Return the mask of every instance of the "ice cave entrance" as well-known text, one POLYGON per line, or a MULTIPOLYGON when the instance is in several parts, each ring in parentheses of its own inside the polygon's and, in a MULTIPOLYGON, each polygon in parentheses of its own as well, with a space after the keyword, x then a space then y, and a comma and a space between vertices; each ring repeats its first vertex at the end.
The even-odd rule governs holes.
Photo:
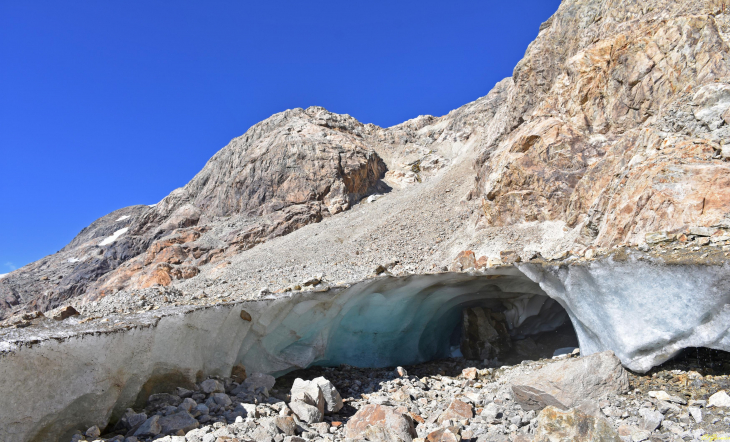
MULTIPOLYGON (((517 269, 504 269, 501 274, 478 275, 450 274, 412 276, 401 278, 381 278, 346 289, 336 294, 295 301, 279 325, 260 340, 261 349, 275 361, 290 363, 290 367, 282 369, 272 366, 269 372, 279 374, 314 365, 327 366, 348 365, 373 368, 411 365, 441 358, 462 357, 491 365, 517 363, 523 360, 550 357, 558 350, 578 348, 578 339, 565 309, 517 269)), ((247 351, 241 359, 244 364, 261 362, 259 351, 247 351)))

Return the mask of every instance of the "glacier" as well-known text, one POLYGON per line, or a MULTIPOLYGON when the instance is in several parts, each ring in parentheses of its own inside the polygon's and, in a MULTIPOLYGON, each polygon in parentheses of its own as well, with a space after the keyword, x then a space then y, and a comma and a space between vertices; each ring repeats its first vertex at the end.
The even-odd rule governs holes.
POLYGON ((473 273, 450 273, 374 278, 349 286, 272 296, 266 299, 210 306, 178 307, 81 323, 76 318, 27 328, 0 331, 0 392, 0 441, 67 441, 74 430, 116 421, 125 409, 168 384, 184 385, 212 375, 228 376, 233 365, 241 362, 249 371, 277 375, 313 365, 351 365, 365 367, 381 367, 413 364, 451 355, 450 339, 464 308, 473 306, 500 307, 504 313, 511 336, 518 338, 556 329, 569 317, 576 332, 583 355, 612 349, 627 368, 643 373, 687 347, 707 347, 730 351, 730 294, 726 288, 730 271, 726 265, 669 265, 638 257, 620 260, 609 259, 566 265, 520 263, 473 273))

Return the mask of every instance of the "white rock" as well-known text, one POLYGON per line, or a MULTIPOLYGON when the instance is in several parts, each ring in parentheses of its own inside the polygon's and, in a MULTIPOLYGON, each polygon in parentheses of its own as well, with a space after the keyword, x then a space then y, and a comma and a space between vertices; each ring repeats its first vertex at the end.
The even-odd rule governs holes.
POLYGON ((708 401, 708 407, 730 407, 730 397, 724 390, 716 393, 711 396, 708 401))

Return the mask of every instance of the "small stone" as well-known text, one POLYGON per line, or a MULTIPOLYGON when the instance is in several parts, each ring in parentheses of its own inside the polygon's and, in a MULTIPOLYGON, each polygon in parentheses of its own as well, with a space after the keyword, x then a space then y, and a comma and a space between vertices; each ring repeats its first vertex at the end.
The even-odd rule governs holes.
POLYGON ((232 402, 230 398, 227 394, 223 393, 215 393, 211 395, 211 397, 215 402, 217 404, 223 407, 226 407, 232 404, 232 402))
POLYGON ((165 416, 159 419, 160 432, 164 434, 175 434, 181 430, 185 433, 199 427, 199 422, 189 413, 183 410, 168 416, 165 416))
POLYGON ((191 398, 187 398, 183 400, 183 401, 179 406, 180 409, 185 411, 190 412, 197 406, 197 403, 191 398))
POLYGON ((442 423, 446 420, 455 420, 457 421, 466 419, 470 419, 474 416, 472 406, 460 400, 454 399, 447 408, 439 417, 437 421, 438 423, 442 423))
POLYGON ((95 425, 89 428, 88 428, 85 434, 88 437, 96 438, 100 436, 101 432, 98 426, 95 425))
POLYGON ((158 435, 161 431, 161 427, 159 423, 160 417, 159 415, 154 415, 149 418, 134 432, 134 436, 145 437, 149 437, 158 435))
POLYGON ((650 391, 648 394, 649 396, 658 400, 676 403, 684 405, 688 404, 685 399, 670 395, 664 391, 650 391))
POLYGON ((631 434, 631 441, 634 442, 642 442, 647 440, 651 437, 651 433, 650 431, 642 430, 638 430, 640 431, 636 431, 631 434))
POLYGON ((356 414, 350 419, 345 427, 345 437, 353 439, 362 439, 363 437, 372 442, 412 442, 413 438, 417 436, 412 420, 408 417, 396 412, 393 408, 381 405, 368 404, 358 410, 356 414))
POLYGON ((642 418, 640 423, 640 427, 644 430, 649 431, 653 431, 659 427, 663 419, 663 415, 659 412, 646 409, 639 410, 639 414, 642 418))
POLYGON ((246 311, 242 309, 240 313, 240 317, 245 321, 249 321, 248 322, 252 321, 252 318, 250 314, 246 311))
POLYGON ((405 377, 408 375, 406 370, 403 367, 399 366, 396 369, 396 373, 397 373, 399 377, 405 377))
POLYGON ((702 412, 700 408, 698 407, 688 407, 689 414, 692 416, 696 423, 701 423, 702 421, 702 412))
POLYGON ((617 442, 621 442, 620 437, 608 422, 603 418, 585 414, 575 409, 563 411, 549 405, 541 411, 537 419, 537 428, 533 442, 572 441, 617 442))
POLYGON ((207 379, 200 384, 202 391, 207 394, 216 393, 224 393, 225 389, 224 385, 220 381, 213 379, 207 379))
POLYGON ((462 439, 458 427, 454 426, 450 426, 448 427, 439 429, 429 433, 425 439, 428 442, 460 442, 462 439))
POLYGON ((730 407, 730 396, 724 390, 718 392, 714 394, 709 398, 707 403, 708 407, 730 407))
POLYGON ((477 370, 475 367, 469 367, 471 368, 466 368, 462 370, 462 377, 469 380, 476 380, 478 375, 477 370))

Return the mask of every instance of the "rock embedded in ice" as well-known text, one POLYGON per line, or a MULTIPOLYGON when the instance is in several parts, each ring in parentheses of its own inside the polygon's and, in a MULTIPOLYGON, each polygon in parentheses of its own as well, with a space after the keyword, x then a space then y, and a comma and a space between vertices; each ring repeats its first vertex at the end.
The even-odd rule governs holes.
POLYGON ((730 396, 724 390, 718 392, 714 394, 709 398, 707 403, 708 407, 726 407, 730 408, 730 396))
POLYGON ((329 414, 335 413, 343 408, 344 404, 341 396, 332 383, 324 377, 318 377, 312 381, 318 386, 324 398, 325 402, 324 413, 329 414))
POLYGON ((225 389, 224 384, 217 380, 213 379, 207 379, 200 384, 201 389, 205 394, 218 393, 224 393, 225 389))
POLYGON ((411 418, 397 412, 391 406, 368 404, 358 410, 356 414, 350 418, 345 427, 345 438, 360 439, 364 437, 369 441, 378 442, 411 442, 417 435, 411 418))
POLYGON ((546 406, 552 406, 562 409, 574 408, 585 401, 597 401, 610 394, 625 393, 629 388, 628 376, 617 357, 612 352, 608 351, 576 359, 569 359, 551 364, 530 374, 518 377, 512 381, 511 387, 516 401, 526 410, 540 409, 546 406))
POLYGON ((609 422, 603 418, 589 415, 575 409, 564 411, 552 406, 548 406, 539 413, 538 418, 537 429, 535 433, 534 442, 571 441, 616 442, 621 442, 621 439, 609 422))
POLYGON ((460 348, 463 355, 466 359, 479 360, 498 358, 506 353, 511 347, 512 340, 509 333, 504 314, 495 312, 485 307, 463 308, 463 328, 460 348))
MULTIPOLYGON (((245 367, 240 363, 233 366, 231 370, 231 378, 236 382, 241 383, 247 379, 247 373, 245 367)), ((243 310, 242 313, 243 315, 243 310)), ((250 319, 250 314, 249 317, 250 319)))

